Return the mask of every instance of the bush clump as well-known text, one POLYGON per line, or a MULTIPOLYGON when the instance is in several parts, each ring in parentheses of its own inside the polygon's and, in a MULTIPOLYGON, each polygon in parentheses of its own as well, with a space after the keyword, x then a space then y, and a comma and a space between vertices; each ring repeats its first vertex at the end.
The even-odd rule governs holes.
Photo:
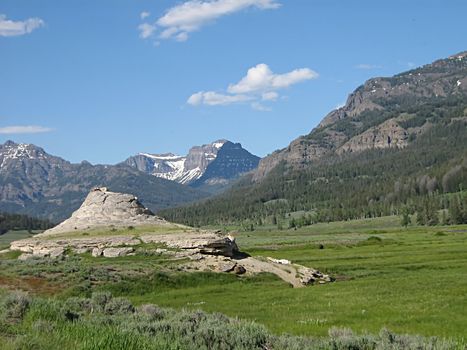
POLYGON ((329 350, 377 350, 414 349, 447 350, 464 348, 464 344, 432 338, 425 338, 418 336, 401 336, 384 329, 377 335, 359 335, 346 328, 330 328, 328 337, 323 338, 300 337, 288 335, 277 336, 272 334, 263 326, 252 322, 230 318, 218 313, 211 314, 202 311, 176 310, 160 308, 153 305, 144 305, 136 308, 125 298, 113 298, 110 293, 95 293, 89 298, 72 298, 62 301, 54 299, 32 299, 24 293, 13 293, 0 298, 3 317, 0 321, 0 344, 2 349, 12 349, 57 350, 65 348, 94 350, 164 350, 168 349, 181 350, 206 350, 210 349, 223 350, 309 350, 316 349, 329 350))

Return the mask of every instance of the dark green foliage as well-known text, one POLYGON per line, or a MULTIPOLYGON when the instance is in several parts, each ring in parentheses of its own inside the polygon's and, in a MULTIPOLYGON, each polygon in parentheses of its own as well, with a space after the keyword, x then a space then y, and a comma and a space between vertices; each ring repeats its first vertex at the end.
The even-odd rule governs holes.
POLYGON ((402 207, 401 212, 402 217, 401 218, 401 225, 405 227, 406 227, 411 224, 411 220, 408 208, 406 207, 402 207))
MULTIPOLYGON (((160 214, 169 220, 194 226, 213 225, 221 225, 249 220, 258 222, 272 216, 281 217, 286 213, 300 211, 315 211, 313 218, 305 220, 304 224, 393 215, 400 215, 402 207, 407 206, 412 213, 429 203, 422 216, 429 214, 429 219, 420 219, 420 223, 434 225, 440 219, 434 214, 437 210, 445 208, 445 204, 436 194, 455 192, 467 187, 467 121, 457 121, 445 125, 441 124, 432 128, 418 138, 407 148, 400 150, 393 149, 368 151, 357 154, 330 157, 302 170, 295 170, 282 164, 275 168, 261 183, 255 184, 245 179, 234 188, 222 195, 190 206, 161 211, 160 214)), ((456 214, 457 222, 463 221, 463 215, 456 214)), ((297 225, 296 217, 290 226, 297 225)), ((452 210, 457 210, 453 203, 452 210)))
POLYGON ((25 230, 29 231, 36 230, 45 230, 50 228, 55 225, 51 222, 46 220, 34 218, 24 215, 12 214, 4 213, 0 213, 0 235, 10 230, 25 230))

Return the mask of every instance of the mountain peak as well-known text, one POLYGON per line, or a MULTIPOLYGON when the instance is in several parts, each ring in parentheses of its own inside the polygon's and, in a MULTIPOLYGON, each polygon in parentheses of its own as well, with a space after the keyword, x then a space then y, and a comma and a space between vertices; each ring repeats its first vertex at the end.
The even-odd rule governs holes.
POLYGON ((260 181, 273 169, 283 161, 297 168, 301 168, 324 157, 343 152, 342 146, 347 151, 359 151, 376 148, 405 147, 409 142, 409 136, 416 137, 428 128, 421 129, 427 120, 415 120, 416 114, 422 107, 435 101, 464 99, 467 94, 467 50, 460 53, 391 77, 378 77, 370 79, 350 94, 345 105, 330 112, 311 133, 295 140, 285 149, 277 151, 262 160, 254 176, 254 181, 260 181), (417 124, 410 131, 400 125, 417 124), (384 123, 392 119, 389 124, 384 123))
POLYGON ((7 140, 3 145, 5 147, 13 147, 18 145, 18 144, 11 140, 7 140))
MULTIPOLYGON (((186 156, 181 156, 170 153, 161 154, 141 153, 135 156, 128 158, 124 163, 146 173, 159 177, 188 185, 194 184, 203 177, 209 167, 217 158, 220 153, 226 154, 231 150, 246 151, 238 153, 236 161, 238 165, 235 169, 244 172, 246 169, 251 170, 251 168, 256 166, 256 161, 250 153, 243 149, 240 143, 234 143, 226 139, 219 139, 210 143, 199 146, 193 146, 186 156), (242 158, 245 163, 243 167, 240 165, 242 158)), ((228 179, 234 178, 238 173, 233 174, 233 170, 229 170, 228 179)))
POLYGON ((35 159, 47 159, 49 156, 43 149, 32 144, 18 143, 8 140, 2 145, 0 145, 0 159, 2 168, 8 160, 35 159))

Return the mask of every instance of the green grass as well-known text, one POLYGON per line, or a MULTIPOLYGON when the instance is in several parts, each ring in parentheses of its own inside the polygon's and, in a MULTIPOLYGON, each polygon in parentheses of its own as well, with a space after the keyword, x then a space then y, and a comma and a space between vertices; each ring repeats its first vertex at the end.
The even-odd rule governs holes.
POLYGON ((467 225, 457 226, 417 227, 401 228, 397 217, 313 225, 296 230, 276 230, 268 228, 259 231, 236 233, 239 248, 255 256, 282 258, 329 273, 338 278, 336 283, 294 289, 272 275, 260 275, 252 277, 241 277, 225 274, 203 273, 189 273, 178 271, 178 266, 159 256, 138 256, 113 259, 96 259, 87 255, 71 258, 53 265, 47 262, 27 263, 0 261, 0 275, 24 277, 32 275, 62 286, 57 296, 88 295, 94 290, 109 290, 116 296, 128 297, 136 305, 151 303, 178 309, 202 309, 209 312, 220 312, 232 317, 255 321, 266 326, 276 334, 286 333, 311 336, 325 336, 331 327, 348 327, 359 333, 369 332, 376 335, 384 326, 398 333, 461 339, 467 336, 467 316, 463 310, 467 310, 467 225))
MULTIPOLYGON (((9 231, 6 233, 2 235, 0 235, 0 250, 6 249, 9 248, 11 242, 18 240, 19 240, 32 237, 33 235, 27 231, 21 230, 23 231, 9 231)), ((35 232, 33 233, 37 233, 39 232, 35 232)))
POLYGON ((336 283, 299 289, 293 289, 273 277, 252 279, 247 282, 227 283, 219 277, 219 281, 200 282, 184 288, 154 291, 130 297, 136 303, 153 302, 158 304, 177 308, 199 306, 205 310, 222 312, 230 316, 251 319, 264 324, 275 332, 312 335, 324 335, 331 326, 345 326, 361 332, 376 332, 384 326, 397 332, 448 337, 464 337, 467 332, 467 316, 459 310, 467 310, 467 278, 467 226, 400 228, 397 217, 376 219, 315 225, 297 230, 275 231, 266 230, 237 234, 237 243, 250 254, 288 259, 306 266, 317 268, 338 278, 336 283), (325 249, 319 249, 320 243, 325 249))

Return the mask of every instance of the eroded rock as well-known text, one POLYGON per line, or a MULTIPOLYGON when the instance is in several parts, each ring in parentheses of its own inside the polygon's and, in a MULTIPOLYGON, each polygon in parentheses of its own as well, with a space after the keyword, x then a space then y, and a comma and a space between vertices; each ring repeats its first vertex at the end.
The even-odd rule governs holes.
POLYGON ((102 227, 118 227, 141 226, 145 225, 152 226, 169 226, 170 224, 163 219, 154 215, 151 211, 143 206, 136 197, 130 194, 111 192, 106 187, 93 189, 88 195, 79 209, 73 213, 71 217, 52 229, 46 231, 42 235, 49 235, 90 229, 102 227))
POLYGON ((135 251, 134 250, 134 249, 130 247, 123 247, 121 248, 108 248, 104 249, 102 255, 107 258, 112 258, 125 256, 135 251))

